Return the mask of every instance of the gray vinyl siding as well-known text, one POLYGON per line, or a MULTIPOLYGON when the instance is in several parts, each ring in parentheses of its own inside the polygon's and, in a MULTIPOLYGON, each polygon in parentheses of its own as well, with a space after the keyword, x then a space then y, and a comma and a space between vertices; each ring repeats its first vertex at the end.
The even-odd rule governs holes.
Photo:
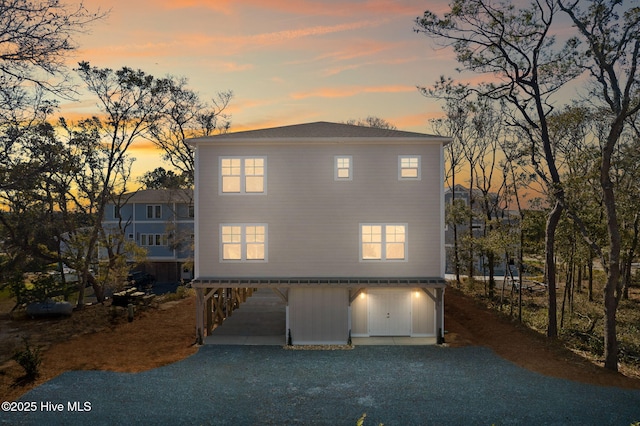
POLYGON ((370 145, 345 143, 262 145, 199 145, 197 152, 198 246, 196 263, 198 276, 293 277, 383 277, 442 276, 442 179, 441 144, 396 144, 392 140, 387 144, 370 145), (219 226, 223 223, 268 224, 268 263, 220 263, 219 249, 220 245, 219 226), (361 262, 359 258, 359 230, 362 223, 407 223, 407 262, 361 262), (267 161, 266 194, 219 194, 219 156, 265 157, 267 161), (421 180, 399 181, 398 176, 398 155, 419 155, 421 159, 421 180), (334 181, 334 160, 336 155, 352 156, 353 179, 349 181, 334 181))
POLYGON ((351 331, 352 337, 364 337, 368 336, 368 304, 366 292, 362 292, 351 304, 351 331))
MULTIPOLYGON (((412 292, 412 336, 436 336, 437 330, 436 331, 435 312, 435 302, 421 289, 414 289, 412 292)), ((435 291, 430 289, 431 294, 435 296, 435 291)))
POLYGON ((296 345, 313 344, 346 344, 348 340, 348 304, 349 298, 348 289, 338 288, 318 288, 301 287, 289 289, 289 317, 292 343, 296 345))

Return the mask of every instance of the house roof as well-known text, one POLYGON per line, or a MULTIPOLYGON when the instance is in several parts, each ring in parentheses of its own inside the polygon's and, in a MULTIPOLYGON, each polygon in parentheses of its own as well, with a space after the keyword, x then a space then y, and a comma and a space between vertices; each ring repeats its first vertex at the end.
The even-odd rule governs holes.
POLYGON ((147 189, 145 190, 140 190, 135 192, 124 194, 122 198, 127 204, 138 203, 193 203, 193 190, 189 189, 147 189))
POLYGON ((323 142, 321 141, 350 140, 384 141, 388 142, 391 138, 395 140, 448 143, 450 138, 421 133, 361 126, 340 123, 322 122, 308 123, 237 132, 199 138, 189 139, 189 143, 196 145, 203 143, 248 142, 263 142, 288 141, 292 142, 311 141, 323 142))

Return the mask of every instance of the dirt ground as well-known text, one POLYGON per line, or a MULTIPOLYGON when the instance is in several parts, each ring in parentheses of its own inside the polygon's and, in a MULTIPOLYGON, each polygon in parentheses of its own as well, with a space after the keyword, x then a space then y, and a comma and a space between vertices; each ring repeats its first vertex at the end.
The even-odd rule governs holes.
MULTIPOLYGON (((138 372, 162 366, 182 359, 196 352, 195 339, 195 298, 191 297, 180 301, 167 302, 138 313, 133 322, 127 322, 123 311, 113 314, 107 305, 90 306, 66 319, 33 320, 24 318, 12 320, 4 313, 0 318, 0 401, 14 400, 33 387, 45 382, 68 370, 108 370, 122 372, 138 372), (17 363, 9 359, 14 350, 24 348, 23 337, 28 337, 31 345, 42 347, 41 375, 33 384, 17 384, 24 371, 17 363)), ((517 326, 489 311, 455 289, 447 289, 445 306, 446 344, 450 346, 480 345, 489 347, 502 357, 528 369, 542 374, 596 385, 640 389, 640 377, 630 377, 611 372, 529 330, 517 326)))

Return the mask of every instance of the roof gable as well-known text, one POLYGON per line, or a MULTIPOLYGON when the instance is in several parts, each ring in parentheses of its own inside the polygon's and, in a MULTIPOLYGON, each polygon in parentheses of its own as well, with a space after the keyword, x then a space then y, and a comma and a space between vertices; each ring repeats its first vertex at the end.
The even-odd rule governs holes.
POLYGON ((184 203, 188 204, 193 203, 193 190, 189 189, 143 189, 132 193, 128 193, 123 195, 124 204, 143 203, 184 203))
POLYGON ((447 143, 450 138, 414 132, 376 128, 339 123, 323 122, 308 123, 237 132, 199 138, 190 139, 189 143, 196 144, 210 142, 210 143, 230 141, 258 141, 295 140, 301 142, 305 140, 343 139, 402 139, 429 140, 447 143))

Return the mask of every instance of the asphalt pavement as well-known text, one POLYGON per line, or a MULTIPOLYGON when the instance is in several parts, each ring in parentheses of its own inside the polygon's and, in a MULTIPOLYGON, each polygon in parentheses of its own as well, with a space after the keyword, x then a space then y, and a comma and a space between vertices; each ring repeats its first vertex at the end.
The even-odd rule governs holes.
POLYGON ((12 401, 0 411, 0 424, 15 425, 283 425, 356 425, 358 419, 366 413, 365 426, 418 425, 629 425, 640 420, 640 391, 594 386, 548 377, 529 371, 501 358, 487 348, 473 347, 454 348, 432 345, 413 339, 414 346, 393 338, 374 342, 383 345, 371 346, 355 343, 355 348, 348 350, 284 350, 284 303, 274 292, 259 290, 207 338, 207 343, 189 358, 161 368, 134 374, 99 371, 74 371, 65 373, 30 391, 17 401, 12 401))
POLYGON ((523 369, 499 357, 487 348, 477 347, 452 348, 439 346, 359 346, 354 349, 329 351, 289 350, 276 346, 206 345, 189 358, 161 368, 134 374, 94 371, 67 372, 25 394, 14 406, 22 412, 0 412, 0 424, 21 425, 198 425, 355 425, 359 417, 366 413, 365 425, 557 425, 629 425, 640 420, 640 391, 594 386, 548 377, 523 369))

